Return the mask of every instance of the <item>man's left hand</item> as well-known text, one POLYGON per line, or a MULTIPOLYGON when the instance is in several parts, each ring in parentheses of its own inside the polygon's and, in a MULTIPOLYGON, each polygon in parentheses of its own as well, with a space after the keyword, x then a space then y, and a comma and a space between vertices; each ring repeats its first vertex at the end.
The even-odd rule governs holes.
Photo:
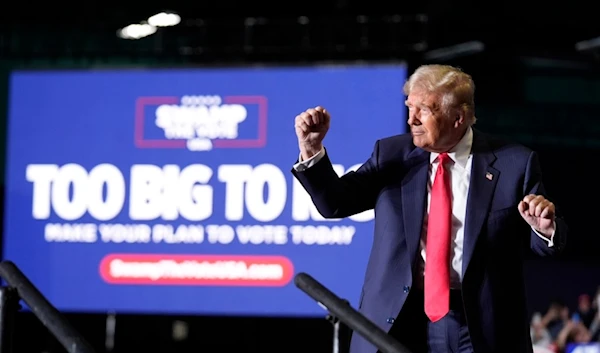
POLYGON ((522 201, 518 204, 518 209, 523 219, 532 227, 537 231, 548 238, 550 238, 554 232, 555 210, 555 205, 551 202, 542 196, 530 194, 524 197, 522 201))

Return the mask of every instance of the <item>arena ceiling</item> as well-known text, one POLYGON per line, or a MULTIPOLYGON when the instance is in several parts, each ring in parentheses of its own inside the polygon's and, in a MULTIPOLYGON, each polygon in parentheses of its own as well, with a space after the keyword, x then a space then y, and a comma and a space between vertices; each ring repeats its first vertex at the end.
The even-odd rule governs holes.
POLYGON ((258 1, 177 1, 161 2, 154 0, 138 3, 91 2, 69 3, 59 6, 48 3, 37 6, 16 2, 0 13, 0 45, 3 57, 19 56, 79 54, 125 55, 134 53, 169 55, 229 57, 242 56, 251 60, 253 53, 259 57, 279 57, 288 60, 348 58, 371 59, 389 59, 429 55, 431 51, 467 43, 468 48, 482 49, 496 56, 537 56, 589 60, 597 57, 598 49, 576 50, 576 43, 600 36, 600 24, 591 4, 579 0, 557 3, 529 3, 513 0, 498 2, 453 1, 433 0, 405 2, 376 0, 367 1, 347 0, 313 0, 282 2, 258 1), (161 30, 156 34, 135 43, 116 38, 117 30, 129 24, 143 21, 153 14, 165 10, 176 12, 183 18, 179 25, 161 30))

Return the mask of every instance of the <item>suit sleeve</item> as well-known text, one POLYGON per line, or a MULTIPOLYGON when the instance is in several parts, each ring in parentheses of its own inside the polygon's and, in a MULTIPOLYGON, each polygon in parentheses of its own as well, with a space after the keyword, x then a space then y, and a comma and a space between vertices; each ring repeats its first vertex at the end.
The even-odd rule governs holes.
POLYGON ((326 218, 344 218, 373 208, 379 191, 378 171, 379 145, 379 140, 375 145, 371 156, 359 169, 347 173, 340 177, 334 170, 327 151, 318 161, 308 168, 300 170, 296 168, 292 168, 292 173, 308 193, 320 214, 326 218))
MULTIPOLYGON (((534 230, 530 228, 530 246, 533 252, 539 255, 544 256, 554 255, 563 251, 566 244, 568 229, 567 225, 560 213, 558 206, 555 205, 556 209, 555 226, 555 231, 551 241, 542 237, 534 230)), ((531 152, 527 165, 525 176, 524 189, 524 195, 534 194, 543 196, 548 198, 542 180, 541 166, 536 152, 531 152)))

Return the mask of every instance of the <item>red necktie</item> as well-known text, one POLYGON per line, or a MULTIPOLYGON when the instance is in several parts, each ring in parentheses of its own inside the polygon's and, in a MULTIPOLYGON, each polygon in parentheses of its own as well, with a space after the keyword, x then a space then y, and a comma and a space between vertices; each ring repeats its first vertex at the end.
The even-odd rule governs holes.
POLYGON ((449 174, 444 165, 451 160, 445 152, 438 156, 439 162, 431 192, 430 206, 427 229, 425 274, 424 279, 425 313, 432 322, 438 321, 448 313, 449 309, 450 277, 449 269, 450 263, 450 251, 452 212, 451 190, 449 174))

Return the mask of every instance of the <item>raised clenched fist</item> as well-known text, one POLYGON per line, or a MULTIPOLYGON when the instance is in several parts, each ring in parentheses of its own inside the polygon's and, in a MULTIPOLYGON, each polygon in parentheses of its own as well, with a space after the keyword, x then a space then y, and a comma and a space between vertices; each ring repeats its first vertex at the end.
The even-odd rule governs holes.
POLYGON ((555 220, 555 205, 544 197, 545 196, 531 194, 524 197, 522 201, 518 205, 518 209, 522 217, 528 224, 547 238, 551 238, 551 237, 555 230, 554 222, 555 220))
POLYGON ((303 160, 309 159, 311 157, 320 152, 323 147, 322 142, 330 126, 330 115, 327 110, 322 107, 319 106, 309 109, 295 117, 295 129, 298 139, 299 146, 303 160))

